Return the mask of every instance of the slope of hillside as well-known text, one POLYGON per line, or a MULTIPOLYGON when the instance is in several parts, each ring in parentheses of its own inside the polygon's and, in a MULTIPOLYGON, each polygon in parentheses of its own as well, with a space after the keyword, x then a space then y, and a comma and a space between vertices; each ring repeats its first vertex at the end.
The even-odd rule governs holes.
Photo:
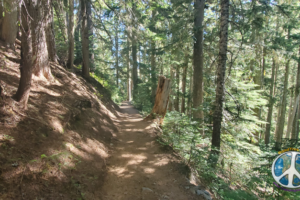
POLYGON ((114 140, 114 134, 119 131, 113 120, 117 118, 119 107, 110 100, 108 92, 98 83, 92 80, 95 87, 82 78, 67 71, 59 65, 52 64, 53 80, 49 82, 35 78, 33 80, 28 104, 28 108, 25 112, 12 98, 17 89, 19 80, 19 47, 16 54, 10 50, 6 51, 0 43, 0 85, 2 89, 0 100, 0 199, 56 199, 98 199, 97 189, 102 185, 106 169, 106 159, 109 154, 110 148, 109 144, 114 140))

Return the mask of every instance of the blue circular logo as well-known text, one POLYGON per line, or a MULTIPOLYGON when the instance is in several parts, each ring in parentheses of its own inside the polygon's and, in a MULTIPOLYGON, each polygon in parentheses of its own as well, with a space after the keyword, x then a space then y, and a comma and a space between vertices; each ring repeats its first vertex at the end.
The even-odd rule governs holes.
POLYGON ((294 151, 289 151, 279 155, 274 161, 272 165, 272 173, 273 177, 278 184, 286 188, 300 188, 300 152, 294 151))

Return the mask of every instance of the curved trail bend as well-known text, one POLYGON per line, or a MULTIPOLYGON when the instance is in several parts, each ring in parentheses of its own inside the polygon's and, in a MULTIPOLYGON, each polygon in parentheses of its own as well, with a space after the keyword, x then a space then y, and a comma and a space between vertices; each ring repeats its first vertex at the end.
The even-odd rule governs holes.
POLYGON ((164 149, 156 140, 156 136, 150 122, 143 121, 137 110, 132 107, 128 102, 124 102, 121 107, 122 112, 118 122, 120 130, 115 136, 114 142, 110 144, 113 150, 111 157, 107 161, 107 168, 108 172, 101 189, 102 197, 103 200, 161 200, 165 199, 174 200, 184 200, 203 199, 191 193, 185 186, 190 185, 184 174, 184 166, 171 150, 164 149))

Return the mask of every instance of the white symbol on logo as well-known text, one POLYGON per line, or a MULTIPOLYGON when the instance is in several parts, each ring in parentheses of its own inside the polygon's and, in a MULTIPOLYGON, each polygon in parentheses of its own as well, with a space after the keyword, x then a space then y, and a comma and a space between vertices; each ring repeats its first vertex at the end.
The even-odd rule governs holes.
POLYGON ((299 152, 295 152, 291 151, 283 154, 280 154, 274 161, 272 165, 272 173, 273 177, 278 184, 287 188, 299 188, 300 186, 300 185, 296 186, 293 185, 294 174, 296 176, 300 179, 300 175, 298 171, 297 171, 295 167, 296 157, 299 153, 300 154, 299 152), (285 171, 282 175, 278 176, 275 175, 275 165, 276 161, 284 155, 286 154, 291 154, 291 165, 289 169, 285 171), (284 176, 288 175, 288 185, 285 185, 280 182, 280 179, 284 177, 284 176))

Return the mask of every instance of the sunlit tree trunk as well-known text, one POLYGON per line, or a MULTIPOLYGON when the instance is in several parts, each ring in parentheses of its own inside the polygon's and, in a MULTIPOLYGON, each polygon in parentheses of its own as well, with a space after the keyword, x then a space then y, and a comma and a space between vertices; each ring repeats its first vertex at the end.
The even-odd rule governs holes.
POLYGON ((118 88, 119 84, 119 39, 118 34, 119 30, 118 29, 119 23, 118 19, 116 20, 115 21, 115 29, 116 33, 115 38, 115 46, 116 50, 115 50, 116 66, 116 84, 118 88))
POLYGON ((174 107, 175 111, 179 112, 179 92, 180 76, 180 68, 178 64, 176 67, 176 73, 175 82, 176 80, 175 94, 174 107))
POLYGON ((128 101, 131 101, 131 86, 130 73, 131 75, 130 70, 130 50, 129 39, 127 39, 127 48, 128 52, 126 53, 127 63, 127 97, 128 101))
MULTIPOLYGON (((17 27, 18 14, 17 10, 18 6, 18 0, 4 0, 4 4, 6 9, 4 9, 4 16, 2 20, 2 24, 1 31, 2 31, 1 35, 1 39, 5 42, 6 46, 8 46, 13 49, 15 49, 15 48, 14 44, 17 36, 18 26, 17 27)), ((0 13, 1 15, 3 14, 1 13, 0 13)))
MULTIPOLYGON (((151 43, 151 80, 152 84, 151 89, 151 100, 153 104, 155 100, 156 90, 156 85, 157 81, 156 74, 156 65, 155 48, 156 48, 155 41, 152 40, 151 43)), ((153 18, 153 13, 152 16, 153 18)))
MULTIPOLYGON (((171 86, 170 92, 170 96, 168 105, 168 109, 169 111, 173 111, 174 107, 174 102, 173 97, 174 91, 172 90, 174 90, 171 86)), ((173 84, 174 82, 174 73, 172 65, 170 68, 170 78, 173 83, 171 84, 175 85, 173 84)))
POLYGON ((280 115, 279 119, 277 123, 278 126, 275 137, 275 148, 276 150, 280 150, 281 148, 283 131, 284 129, 285 118, 286 110, 286 103, 288 83, 289 73, 289 64, 290 60, 288 60, 286 64, 285 73, 284 85, 283 94, 282 98, 280 115))
POLYGON ((68 41, 69 39, 68 48, 68 59, 67 66, 68 68, 73 70, 74 56, 74 0, 69 0, 69 15, 68 32, 68 41))
MULTIPOLYGON (((291 140, 292 139, 298 139, 299 129, 300 112, 300 102, 299 102, 297 111, 294 117, 292 128, 291 140)), ((299 53, 297 75, 295 90, 295 101, 298 96, 299 96, 300 92, 300 45, 299 47, 299 53)))
POLYGON ((192 114, 192 109, 191 111, 192 107, 192 96, 193 82, 193 75, 191 75, 190 78, 189 92, 188 103, 187 108, 188 106, 188 113, 187 113, 191 118, 192 114))
POLYGON ((154 118, 158 116, 160 116, 160 122, 158 123, 162 124, 164 118, 166 113, 168 104, 170 91, 171 87, 171 80, 163 76, 160 76, 158 80, 157 90, 156 92, 155 103, 152 110, 150 114, 146 119, 149 118, 154 118))
POLYGON ((50 0, 41 0, 35 2, 37 3, 33 3, 34 7, 33 11, 36 17, 32 22, 31 26, 32 30, 32 47, 34 60, 33 61, 34 68, 33 69, 33 74, 39 77, 45 77, 46 79, 50 79, 52 78, 50 65, 49 62, 49 57, 47 44, 46 39, 47 21, 49 12, 48 12, 47 8, 50 8, 50 0))
POLYGON ((48 3, 47 8, 45 15, 46 21, 47 19, 46 26, 46 36, 47 46, 49 58, 50 61, 58 63, 57 62, 56 46, 55 41, 54 27, 53 16, 53 9, 50 3, 49 5, 48 3))
MULTIPOLYGON (((213 124, 212 143, 212 147, 219 149, 220 149, 221 124, 223 115, 223 104, 225 92, 224 83, 226 68, 227 52, 228 34, 228 30, 229 8, 229 0, 221 0, 221 6, 220 29, 219 52, 217 74, 216 100, 215 103, 213 118, 213 124)), ((218 151, 214 153, 218 154, 218 151)))
POLYGON ((275 58, 273 58, 272 72, 271 79, 271 83, 269 97, 269 102, 268 109, 267 122, 265 136, 265 144, 268 145, 270 141, 270 130, 272 125, 272 121, 273 107, 274 103, 275 87, 275 78, 277 73, 277 69, 276 65, 275 58))
MULTIPOLYGON (((133 98, 135 101, 137 97, 138 77, 138 72, 137 67, 138 69, 137 56, 137 38, 136 33, 137 35, 137 30, 136 25, 137 27, 137 21, 136 16, 132 16, 131 27, 131 35, 132 53, 132 66, 133 64, 132 72, 133 90, 133 98)), ((135 15, 136 11, 136 5, 132 0, 132 11, 135 15)))
POLYGON ((29 96, 31 86, 32 74, 33 67, 32 52, 33 54, 32 47, 32 29, 31 31, 32 18, 37 19, 35 18, 35 14, 36 13, 32 12, 34 8, 31 0, 24 0, 24 4, 26 5, 26 9, 24 5, 22 5, 22 10, 21 8, 22 16, 22 25, 21 48, 21 57, 20 72, 21 76, 17 92, 16 91, 15 97, 16 101, 20 102, 23 104, 24 108, 27 108, 27 104, 29 96))
POLYGON ((203 55, 203 29, 202 25, 204 17, 204 12, 205 0, 195 0, 194 7, 194 36, 196 41, 194 43, 193 64, 194 68, 193 79, 194 83, 193 84, 193 108, 197 110, 193 110, 193 118, 197 120, 203 121, 203 110, 199 108, 203 103, 203 64, 204 60, 203 55))
POLYGON ((94 53, 93 49, 94 43, 94 37, 93 39, 94 30, 92 18, 92 2, 89 0, 87 2, 86 0, 87 18, 87 26, 88 30, 89 48, 89 66, 90 70, 94 70, 95 69, 94 62, 94 53))
POLYGON ((186 95, 186 80, 188 65, 189 57, 188 50, 187 48, 187 53, 185 55, 185 60, 183 69, 182 78, 182 94, 181 109, 181 113, 185 113, 186 109, 185 103, 186 95))
POLYGON ((82 20, 81 33, 82 51, 83 62, 82 71, 82 75, 84 78, 88 78, 89 76, 89 38, 87 22, 88 21, 87 16, 86 2, 85 0, 81 0, 81 8, 82 20))

